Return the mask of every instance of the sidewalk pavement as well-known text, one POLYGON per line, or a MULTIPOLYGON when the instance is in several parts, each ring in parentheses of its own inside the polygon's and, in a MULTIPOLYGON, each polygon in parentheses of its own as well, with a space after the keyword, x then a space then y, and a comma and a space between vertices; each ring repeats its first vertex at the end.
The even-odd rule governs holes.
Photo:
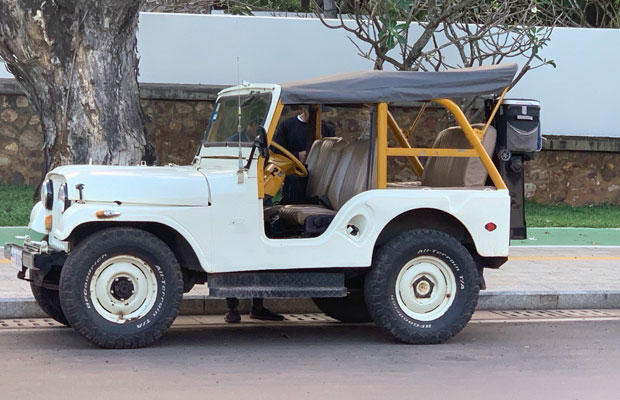
MULTIPOLYGON (((481 293, 478 310, 541 309, 620 308, 620 247, 609 246, 605 247, 525 246, 527 247, 512 247, 509 261, 498 270, 485 270, 487 289, 481 293)), ((16 278, 16 272, 4 258, 0 263, 0 318, 32 318, 45 316, 36 304, 31 294, 29 284, 16 278)), ((188 315, 205 314, 223 314, 226 310, 224 300, 207 299, 208 290, 205 285, 199 285, 185 296, 181 312, 188 315)), ((266 304, 275 312, 298 313, 319 312, 310 299, 297 299, 285 300, 267 299, 266 304)), ((249 300, 242 301, 241 310, 249 310, 249 300)))

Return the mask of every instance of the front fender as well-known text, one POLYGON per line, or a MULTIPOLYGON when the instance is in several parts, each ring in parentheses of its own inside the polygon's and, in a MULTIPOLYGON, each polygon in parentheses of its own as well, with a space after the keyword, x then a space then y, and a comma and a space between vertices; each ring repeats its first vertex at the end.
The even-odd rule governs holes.
POLYGON ((204 223, 208 220, 209 206, 194 207, 148 206, 120 205, 105 203, 89 203, 83 204, 75 203, 65 211, 59 221, 54 221, 52 230, 53 238, 63 241, 67 240, 78 227, 87 223, 96 223, 117 222, 130 223, 134 222, 155 223, 164 225, 176 231, 185 238, 194 251, 202 268, 207 268, 209 264, 207 260, 201 243, 208 243, 208 239, 211 235, 211 225, 204 223), (119 217, 101 219, 96 216, 96 212, 102 210, 108 210, 120 213, 119 217))
POLYGON ((46 210, 42 202, 40 200, 33 208, 30 215, 28 227, 29 229, 43 234, 47 234, 47 231, 45 229, 45 218, 50 212, 46 210))

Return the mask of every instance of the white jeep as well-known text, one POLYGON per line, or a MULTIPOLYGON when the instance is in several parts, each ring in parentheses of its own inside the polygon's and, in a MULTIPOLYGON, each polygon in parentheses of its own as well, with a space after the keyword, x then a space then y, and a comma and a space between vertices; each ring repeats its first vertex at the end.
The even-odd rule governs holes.
POLYGON ((203 142, 190 166, 102 166, 78 165, 59 167, 48 173, 41 190, 41 200, 32 211, 29 228, 46 235, 44 240, 5 245, 5 254, 19 270, 18 277, 30 281, 35 298, 45 312, 102 347, 133 348, 148 345, 163 335, 178 314, 183 294, 197 284, 208 284, 210 297, 311 297, 326 314, 345 322, 373 321, 404 343, 439 343, 448 339, 465 327, 476 307, 485 267, 497 268, 507 259, 511 226, 511 195, 497 167, 509 160, 493 160, 497 135, 491 124, 515 72, 515 64, 440 72, 397 72, 369 71, 277 85, 242 85, 221 91, 203 142), (433 148, 411 148, 407 137, 411 132, 399 128, 388 109, 388 102, 438 102, 452 113, 460 126, 440 132, 433 148), (310 104, 312 132, 315 138, 305 164, 273 140, 284 104, 310 104), (359 139, 321 138, 321 105, 348 107, 372 106, 370 133, 359 139), (451 98, 502 93, 485 124, 472 127, 451 98), (306 204, 274 204, 287 175, 307 176, 306 204), (407 157, 420 181, 387 183, 387 159, 394 156, 407 157), (397 146, 388 145, 388 127, 395 136, 397 146), (418 157, 427 157, 424 167, 418 157))

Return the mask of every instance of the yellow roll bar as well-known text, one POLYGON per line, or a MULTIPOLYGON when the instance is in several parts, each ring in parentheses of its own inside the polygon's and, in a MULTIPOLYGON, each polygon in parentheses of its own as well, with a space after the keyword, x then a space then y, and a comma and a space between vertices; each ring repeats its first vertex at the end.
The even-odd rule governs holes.
MULTIPOLYGON (((475 157, 480 158, 492 181, 497 189, 507 189, 501 176, 482 144, 482 140, 509 88, 508 86, 502 93, 483 130, 478 130, 473 128, 458 105, 449 99, 435 99, 431 100, 446 108, 455 118, 472 148, 468 149, 413 148, 412 148, 407 139, 412 132, 406 132, 401 129, 388 109, 387 102, 377 103, 377 166, 377 189, 383 189, 387 188, 387 156, 403 156, 408 158, 416 174, 422 177, 423 167, 418 158, 422 156, 427 157, 475 157), (391 130, 400 146, 392 148, 388 147, 387 130, 391 130)), ((268 143, 272 142, 284 105, 278 100, 267 134, 268 143)), ((264 184, 263 177, 264 159, 260 156, 257 165, 258 171, 259 197, 264 198, 264 184)), ((313 133, 315 137, 320 134, 320 122, 321 114, 320 107, 315 113, 318 120, 313 133)), ((426 106, 426 102, 412 126, 412 130, 418 124, 421 114, 426 106)))
POLYGON ((478 151, 471 149, 449 149, 427 148, 387 148, 387 156, 400 156, 415 157, 419 156, 428 157, 478 157, 478 151))
MULTIPOLYGON (((499 172, 484 148, 480 138, 474 131, 466 117, 458 105, 451 100, 447 99, 434 99, 433 101, 442 105, 452 113, 473 148, 479 154, 477 154, 487 171, 497 189, 507 189, 507 188, 499 172)), ((501 100, 497 103, 500 104, 501 100)))
POLYGON ((377 106, 377 188, 382 189, 387 188, 387 150, 388 146, 387 137, 388 115, 388 108, 387 103, 379 103, 377 106))
MULTIPOLYGON (((407 137, 388 110, 387 103, 378 103, 377 108, 377 189, 383 189, 387 187, 387 156, 404 156, 408 157, 416 173, 421 177, 423 168, 417 157, 421 156, 430 157, 475 157, 480 158, 492 181, 497 189, 507 189, 501 176, 482 144, 482 140, 496 113, 509 87, 506 87, 499 98, 483 130, 479 131, 473 128, 458 105, 449 99, 435 99, 431 100, 446 108, 455 118, 473 149, 447 149, 425 148, 412 148, 408 142, 407 137), (388 125, 401 147, 389 149, 387 139, 387 131, 388 125)), ((414 129, 420 118, 420 112, 412 126, 414 129)))
POLYGON ((317 140, 322 138, 322 106, 318 105, 314 111, 315 111, 314 124, 314 139, 317 140))

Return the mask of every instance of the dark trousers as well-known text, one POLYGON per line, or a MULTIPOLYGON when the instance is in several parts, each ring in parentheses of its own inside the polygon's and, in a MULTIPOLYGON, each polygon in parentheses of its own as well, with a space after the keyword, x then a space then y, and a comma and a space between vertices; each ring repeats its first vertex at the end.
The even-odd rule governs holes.
MULTIPOLYGON (((235 298, 226 298, 227 307, 232 311, 237 310, 239 305, 239 299, 235 298)), ((253 298, 252 301, 252 307, 254 308, 261 309, 263 306, 263 299, 261 298, 253 298)))
POLYGON ((286 177, 282 189, 282 197, 281 204, 303 204, 307 203, 306 194, 307 178, 303 178, 298 176, 290 175, 286 177))

